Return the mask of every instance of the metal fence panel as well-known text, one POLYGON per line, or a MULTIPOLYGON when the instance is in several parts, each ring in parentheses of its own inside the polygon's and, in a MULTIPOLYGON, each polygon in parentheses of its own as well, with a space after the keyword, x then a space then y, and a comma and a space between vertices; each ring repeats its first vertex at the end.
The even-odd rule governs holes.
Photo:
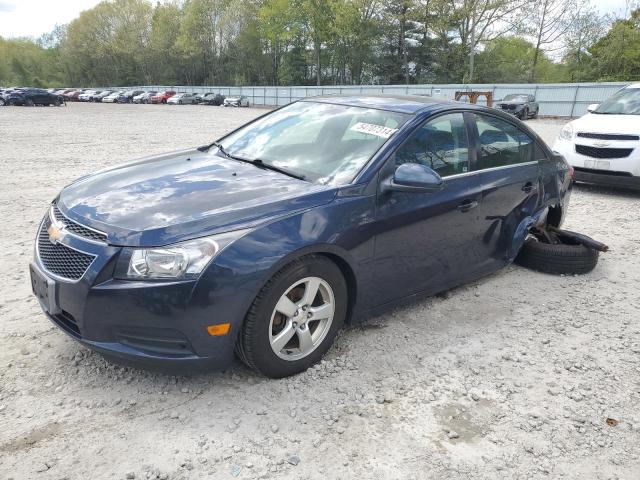
MULTIPOLYGON (((434 84, 410 85, 369 85, 287 86, 283 87, 267 86, 250 86, 244 87, 222 86, 166 86, 110 87, 114 90, 139 89, 162 91, 160 90, 172 90, 191 93, 220 93, 226 96, 233 95, 246 95, 252 105, 263 106, 281 106, 300 99, 320 95, 347 94, 386 94, 409 95, 427 95, 436 98, 454 100, 456 91, 492 91, 494 102, 511 93, 533 94, 540 105, 540 115, 547 116, 574 117, 584 115, 588 105, 601 102, 629 83, 576 83, 572 84, 475 84, 471 85, 457 84, 440 85, 434 84)), ((480 98, 480 104, 486 104, 486 99, 480 98)))

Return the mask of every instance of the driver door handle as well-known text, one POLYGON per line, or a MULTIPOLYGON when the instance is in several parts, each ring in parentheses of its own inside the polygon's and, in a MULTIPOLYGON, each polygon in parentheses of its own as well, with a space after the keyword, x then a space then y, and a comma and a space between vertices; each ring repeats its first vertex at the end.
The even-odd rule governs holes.
POLYGON ((467 212, 474 208, 478 206, 478 202, 474 200, 475 201, 469 200, 465 200, 464 202, 457 206, 457 209, 461 212, 467 212))
POLYGON ((532 184, 532 182, 528 182, 522 187, 522 191, 526 193, 530 193, 538 189, 537 188, 537 187, 532 184))

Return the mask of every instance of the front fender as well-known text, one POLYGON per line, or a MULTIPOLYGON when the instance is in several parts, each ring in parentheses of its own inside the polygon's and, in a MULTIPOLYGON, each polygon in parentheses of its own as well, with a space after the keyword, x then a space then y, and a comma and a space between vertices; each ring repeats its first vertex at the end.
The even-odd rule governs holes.
POLYGON ((194 301, 204 308, 211 308, 212 314, 219 316, 221 311, 225 322, 231 322, 235 333, 239 330, 249 308, 260 291, 275 273, 294 260, 309 254, 323 254, 333 259, 345 274, 350 290, 350 305, 354 304, 358 285, 358 268, 363 261, 371 257, 373 250, 373 235, 370 231, 375 197, 353 197, 343 199, 304 211, 257 228, 227 247, 202 274, 194 291, 194 301), (350 208, 339 208, 342 202, 351 202, 350 208))

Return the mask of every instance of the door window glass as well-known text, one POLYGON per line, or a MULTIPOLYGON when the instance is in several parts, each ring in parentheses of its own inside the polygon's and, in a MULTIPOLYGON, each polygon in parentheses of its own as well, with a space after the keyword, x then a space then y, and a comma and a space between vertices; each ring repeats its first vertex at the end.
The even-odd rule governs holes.
POLYGON ((531 138, 515 126, 510 123, 495 117, 475 115, 479 138, 478 169, 484 169, 512 165, 527 162, 533 159, 534 142, 531 138))
POLYGON ((397 151, 395 155, 396 165, 407 163, 420 163, 433 169, 443 177, 469 171, 469 149, 467 133, 462 112, 440 116, 428 122, 419 128, 410 137, 397 151))

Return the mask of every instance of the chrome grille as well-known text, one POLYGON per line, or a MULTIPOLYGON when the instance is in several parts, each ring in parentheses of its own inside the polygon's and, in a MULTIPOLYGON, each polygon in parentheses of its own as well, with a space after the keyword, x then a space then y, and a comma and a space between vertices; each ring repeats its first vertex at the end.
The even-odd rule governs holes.
POLYGON ((56 205, 52 205, 52 212, 56 221, 64 225, 65 231, 90 240, 107 243, 107 235, 103 233, 83 226, 65 217, 56 205))
POLYGON ((577 137, 593 139, 606 140, 632 141, 640 140, 640 136, 636 135, 628 134, 606 134, 598 133, 582 132, 578 132, 577 137))
POLYGON ((37 250, 39 258, 44 268, 49 272, 59 277, 71 280, 78 280, 83 276, 95 258, 94 255, 87 254, 68 247, 59 243, 51 243, 47 229, 50 223, 45 219, 40 228, 37 241, 37 250))

